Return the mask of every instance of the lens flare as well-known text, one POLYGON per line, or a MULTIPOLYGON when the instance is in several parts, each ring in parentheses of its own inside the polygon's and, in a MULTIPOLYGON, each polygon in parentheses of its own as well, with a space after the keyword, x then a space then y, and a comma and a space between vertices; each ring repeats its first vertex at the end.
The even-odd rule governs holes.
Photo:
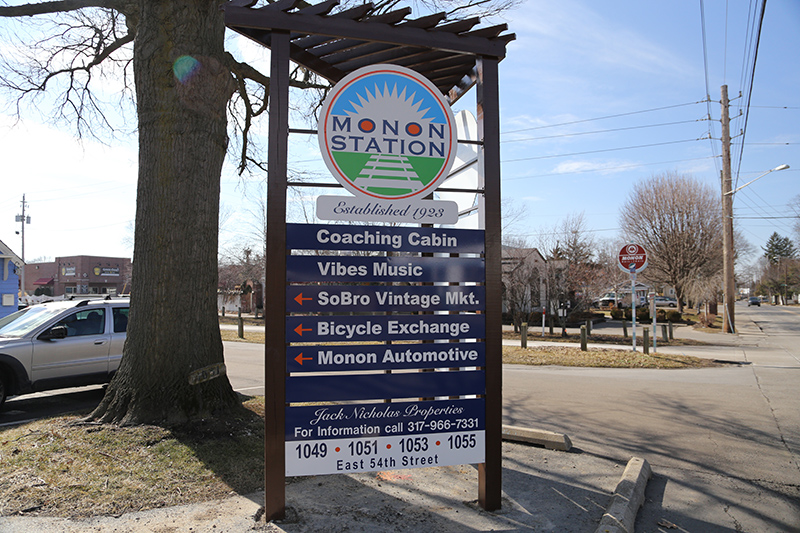
POLYGON ((173 67, 173 72, 176 78, 182 83, 186 83, 200 68, 200 62, 191 56, 185 55, 175 60, 173 67))

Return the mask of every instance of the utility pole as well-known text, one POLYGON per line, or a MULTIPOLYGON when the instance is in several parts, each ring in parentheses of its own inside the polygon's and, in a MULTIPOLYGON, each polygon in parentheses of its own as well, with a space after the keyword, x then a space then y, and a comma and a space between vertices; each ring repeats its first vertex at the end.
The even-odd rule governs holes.
POLYGON ((21 282, 21 294, 25 296, 25 225, 30 223, 30 216, 25 215, 27 204, 25 199, 25 195, 24 193, 21 204, 22 206, 22 214, 16 216, 15 220, 21 223, 21 257, 23 265, 22 265, 20 278, 21 282))
POLYGON ((26 216, 27 203, 25 199, 25 194, 23 194, 21 203, 22 211, 22 215, 17 215, 16 220, 21 223, 21 257, 23 265, 22 265, 20 278, 21 282, 21 293, 23 297, 26 294, 25 289, 25 225, 30 223, 30 215, 26 216))
POLYGON ((735 313, 734 309, 735 301, 733 230, 733 219, 732 206, 733 196, 731 192, 732 177, 731 179, 730 126, 728 90, 727 85, 722 85, 721 90, 722 157, 721 185, 722 197, 723 239, 723 308, 724 312, 723 321, 723 333, 735 333, 735 313))

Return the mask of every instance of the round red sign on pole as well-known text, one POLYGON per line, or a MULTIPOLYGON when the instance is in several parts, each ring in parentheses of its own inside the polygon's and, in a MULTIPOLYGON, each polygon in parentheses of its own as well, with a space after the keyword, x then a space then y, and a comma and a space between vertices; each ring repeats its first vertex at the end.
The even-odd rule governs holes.
POLYGON ((618 255, 618 265, 622 271, 633 273, 637 273, 645 269, 647 265, 647 254, 645 249, 641 246, 637 244, 626 244, 620 251, 618 255))

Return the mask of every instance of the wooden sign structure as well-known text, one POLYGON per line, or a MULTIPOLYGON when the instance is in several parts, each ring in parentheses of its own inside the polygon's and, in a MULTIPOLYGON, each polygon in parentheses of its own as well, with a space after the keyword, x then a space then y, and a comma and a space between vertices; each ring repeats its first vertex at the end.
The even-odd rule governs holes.
MULTIPOLYGON (((292 61, 335 83, 357 69, 376 64, 396 64, 413 70, 427 78, 452 105, 475 85, 478 128, 479 170, 482 179, 474 191, 458 189, 453 191, 478 193, 484 207, 485 253, 485 282, 479 295, 485 297, 484 365, 485 383, 485 459, 479 466, 478 501, 489 512, 501 507, 502 340, 501 325, 501 239, 498 63, 505 56, 507 44, 516 37, 506 32, 506 25, 472 29, 480 22, 478 18, 446 22, 444 12, 412 19, 410 7, 379 13, 371 3, 333 13, 340 0, 330 0, 312 5, 298 0, 282 0, 257 8, 252 0, 234 0, 224 5, 227 27, 271 49, 269 107, 268 184, 268 212, 266 292, 273 298, 266 310, 265 445, 265 519, 283 519, 285 512, 286 441, 287 323, 287 302, 280 295, 287 295, 287 187, 295 185, 287 181, 289 133, 309 134, 309 130, 293 130, 289 125, 289 68, 292 61)), ((305 361, 301 353, 291 359, 305 361)), ((419 295, 430 296, 425 288, 419 295)))

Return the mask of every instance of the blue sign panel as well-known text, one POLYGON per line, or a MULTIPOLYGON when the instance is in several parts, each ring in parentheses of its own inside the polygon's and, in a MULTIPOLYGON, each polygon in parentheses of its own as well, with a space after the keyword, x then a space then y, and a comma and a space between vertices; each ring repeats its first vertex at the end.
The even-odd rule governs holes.
POLYGON ((292 249, 327 250, 432 252, 430 253, 483 253, 485 248, 484 243, 485 232, 481 230, 474 230, 431 228, 418 228, 382 226, 324 225, 316 224, 287 224, 287 248, 292 249))
POLYGON ((291 283, 302 282, 480 282, 485 280, 484 258, 412 257, 398 257, 328 256, 308 255, 306 256, 289 256, 286 263, 287 281, 291 283))
POLYGON ((286 316, 286 340, 291 343, 304 342, 392 341, 396 340, 479 339, 485 338, 485 315, 462 314, 458 315, 399 315, 377 316, 286 316))
POLYGON ((304 285, 287 287, 286 307, 288 313, 334 312, 342 313, 351 312, 374 312, 390 310, 394 312, 437 311, 477 311, 485 309, 485 286, 479 286, 329 286, 315 286, 304 285))
POLYGON ((304 402, 349 401, 401 398, 476 395, 485 394, 485 374, 483 370, 460 370, 462 371, 422 372, 383 374, 332 375, 293 376, 286 378, 286 401, 290 403, 304 402))
POLYGON ((346 437, 351 438, 425 434, 447 432, 469 432, 485 430, 485 401, 481 398, 474 399, 443 400, 419 402, 395 402, 388 404, 357 404, 287 407, 286 412, 285 437, 286 441, 299 441, 346 437))
POLYGON ((413 369, 432 368, 449 368, 485 366, 485 344, 481 342, 455 343, 395 344, 371 344, 310 346, 308 345, 287 347, 287 372, 312 372, 413 369))

